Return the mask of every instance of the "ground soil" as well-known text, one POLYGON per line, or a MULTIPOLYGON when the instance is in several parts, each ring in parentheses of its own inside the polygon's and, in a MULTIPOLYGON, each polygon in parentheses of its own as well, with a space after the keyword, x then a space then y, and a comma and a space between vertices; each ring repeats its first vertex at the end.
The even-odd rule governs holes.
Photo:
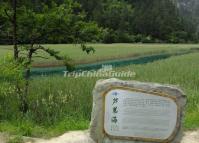
MULTIPOLYGON (((94 142, 89 136, 89 135, 88 131, 74 131, 72 132, 68 132, 58 137, 53 138, 49 139, 43 139, 29 138, 25 137, 24 139, 25 143, 94 143, 94 142)), ((186 131, 182 140, 181 143, 199 143, 199 130, 194 130, 196 131, 186 131)), ((0 133, 0 143, 6 143, 6 141, 8 138, 8 136, 6 134, 0 133)))

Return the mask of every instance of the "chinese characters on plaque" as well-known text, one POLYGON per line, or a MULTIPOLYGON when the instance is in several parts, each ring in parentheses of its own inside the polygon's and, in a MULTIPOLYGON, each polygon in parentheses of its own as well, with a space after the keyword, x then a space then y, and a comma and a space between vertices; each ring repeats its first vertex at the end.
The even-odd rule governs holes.
POLYGON ((173 133, 176 127, 177 119, 177 106, 174 100, 170 98, 146 93, 127 90, 119 89, 114 89, 110 91, 105 95, 105 105, 104 126, 104 130, 108 135, 113 136, 139 138, 161 139, 162 140, 168 139, 173 133))

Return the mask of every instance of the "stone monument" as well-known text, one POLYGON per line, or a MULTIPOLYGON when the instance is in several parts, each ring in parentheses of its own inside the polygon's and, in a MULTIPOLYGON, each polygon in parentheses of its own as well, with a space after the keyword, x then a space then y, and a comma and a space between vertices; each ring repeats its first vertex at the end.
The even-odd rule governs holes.
POLYGON ((182 127, 181 129, 185 105, 186 105, 186 99, 182 90, 175 86, 169 85, 165 85, 154 83, 146 83, 135 81, 124 81, 116 79, 109 79, 105 80, 99 80, 96 85, 93 91, 93 106, 91 122, 90 129, 90 137, 97 143, 179 143, 181 139, 182 135, 182 127))

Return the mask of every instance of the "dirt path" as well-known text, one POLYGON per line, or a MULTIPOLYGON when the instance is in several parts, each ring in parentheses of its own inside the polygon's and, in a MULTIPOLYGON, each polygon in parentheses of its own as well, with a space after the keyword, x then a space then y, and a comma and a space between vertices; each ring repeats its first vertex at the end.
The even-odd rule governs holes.
POLYGON ((5 143, 7 138, 9 137, 5 134, 3 133, 0 133, 0 143, 5 143))
MULTIPOLYGON (((89 135, 88 131, 75 131, 71 132, 68 132, 58 137, 47 140, 41 139, 39 139, 25 138, 25 143, 95 143, 89 136, 89 135)), ((195 131, 191 131, 185 132, 185 134, 183 138, 181 143, 199 143, 199 130, 195 131)), ((6 143, 6 135, 4 134, 0 134, 0 143, 6 143)))
POLYGON ((186 132, 181 143, 199 143, 199 130, 195 131, 192 131, 186 132))

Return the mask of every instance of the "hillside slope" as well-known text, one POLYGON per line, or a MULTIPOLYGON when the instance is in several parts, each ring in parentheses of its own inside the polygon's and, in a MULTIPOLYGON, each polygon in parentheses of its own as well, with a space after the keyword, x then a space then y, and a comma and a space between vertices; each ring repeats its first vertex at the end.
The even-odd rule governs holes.
POLYGON ((172 1, 176 2, 178 9, 179 7, 180 13, 183 17, 189 21, 193 21, 195 25, 196 23, 197 27, 197 31, 199 32, 199 0, 174 0, 172 1))

